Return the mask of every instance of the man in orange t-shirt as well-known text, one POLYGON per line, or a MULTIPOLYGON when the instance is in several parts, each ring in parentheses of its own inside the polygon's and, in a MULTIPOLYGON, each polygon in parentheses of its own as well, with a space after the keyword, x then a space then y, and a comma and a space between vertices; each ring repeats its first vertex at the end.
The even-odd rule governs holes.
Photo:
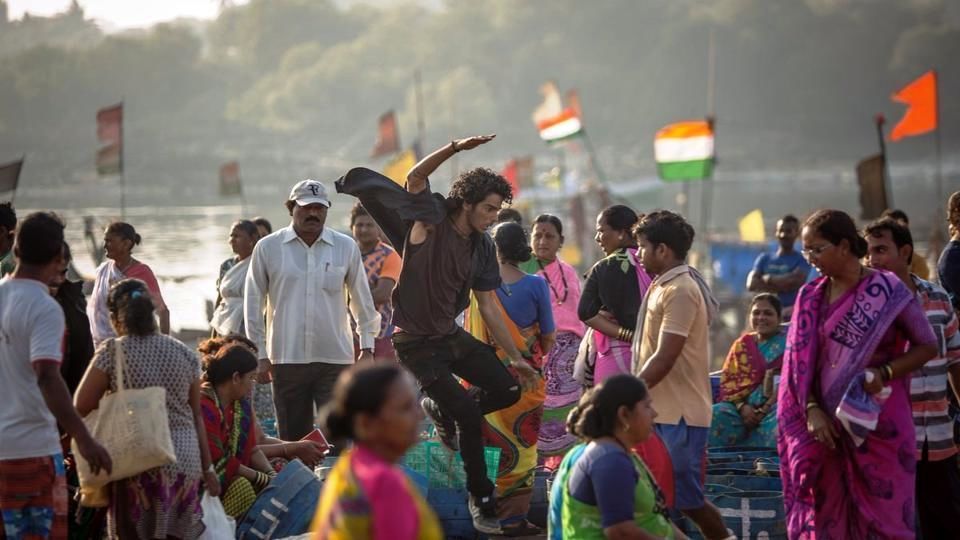
POLYGON ((382 241, 379 227, 359 202, 350 210, 351 230, 361 252, 364 267, 375 305, 381 316, 381 329, 375 341, 374 358, 378 361, 385 360, 396 361, 396 354, 391 341, 394 328, 392 321, 393 306, 391 300, 393 290, 399 278, 402 265, 402 260, 396 250, 382 241))

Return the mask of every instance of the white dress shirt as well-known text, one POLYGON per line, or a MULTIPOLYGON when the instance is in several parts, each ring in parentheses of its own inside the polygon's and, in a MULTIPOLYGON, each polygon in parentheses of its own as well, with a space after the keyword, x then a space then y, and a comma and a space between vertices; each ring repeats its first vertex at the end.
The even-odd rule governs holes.
POLYGON ((289 225, 265 237, 257 243, 251 257, 244 289, 244 309, 246 334, 258 347, 261 357, 268 357, 274 364, 299 364, 308 363, 351 364, 354 360, 353 342, 347 311, 347 294, 354 319, 358 321, 357 332, 361 348, 373 349, 381 318, 375 308, 362 263, 360 251, 352 238, 326 227, 313 245, 308 247, 289 225))

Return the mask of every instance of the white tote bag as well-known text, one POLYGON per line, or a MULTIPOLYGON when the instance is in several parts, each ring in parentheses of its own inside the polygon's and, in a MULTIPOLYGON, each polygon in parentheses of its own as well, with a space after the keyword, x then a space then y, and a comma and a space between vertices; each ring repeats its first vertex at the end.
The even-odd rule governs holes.
POLYGON ((166 399, 166 389, 162 387, 152 387, 140 389, 124 389, 125 357, 122 344, 124 338, 117 338, 114 344, 114 358, 117 392, 105 394, 101 399, 98 408, 90 412, 84 421, 93 438, 103 445, 110 455, 112 462, 112 473, 108 475, 102 469, 98 475, 92 474, 88 462, 80 455, 75 440, 72 445, 73 452, 77 460, 77 470, 80 483, 83 487, 99 487, 113 481, 131 477, 148 470, 176 462, 176 457, 170 432, 166 399))

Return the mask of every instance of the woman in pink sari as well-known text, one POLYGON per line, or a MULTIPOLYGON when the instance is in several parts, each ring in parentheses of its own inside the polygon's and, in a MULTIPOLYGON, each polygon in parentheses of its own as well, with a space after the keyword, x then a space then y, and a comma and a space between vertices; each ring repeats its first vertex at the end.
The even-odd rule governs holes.
POLYGON ((915 440, 909 393, 909 374, 934 356, 936 339, 917 300, 893 273, 864 268, 859 261, 866 254, 866 243, 857 233, 853 220, 840 210, 820 210, 806 221, 802 230, 803 253, 823 276, 801 288, 788 334, 778 399, 779 449, 788 534, 791 539, 840 538, 914 539, 915 440))

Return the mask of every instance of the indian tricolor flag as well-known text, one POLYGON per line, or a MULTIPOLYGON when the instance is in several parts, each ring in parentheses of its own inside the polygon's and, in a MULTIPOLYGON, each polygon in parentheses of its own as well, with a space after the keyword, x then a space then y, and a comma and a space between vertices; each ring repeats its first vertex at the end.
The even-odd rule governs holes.
POLYGON ((655 137, 655 157, 660 178, 665 181, 699 180, 711 177, 714 160, 714 137, 711 125, 706 121, 686 121, 668 125, 658 131, 655 137))
POLYGON ((580 134, 582 130, 582 125, 578 114, 573 108, 569 107, 562 110, 561 114, 541 120, 537 124, 540 136, 543 140, 549 143, 557 142, 580 134))

